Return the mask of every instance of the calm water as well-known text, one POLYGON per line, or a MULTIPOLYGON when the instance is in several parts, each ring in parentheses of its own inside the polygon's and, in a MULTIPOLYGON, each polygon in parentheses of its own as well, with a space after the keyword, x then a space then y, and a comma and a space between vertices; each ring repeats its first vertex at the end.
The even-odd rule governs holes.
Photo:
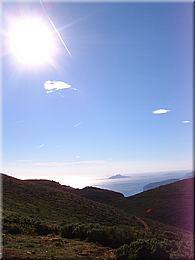
POLYGON ((150 183, 157 182, 170 179, 183 179, 189 177, 191 173, 188 171, 180 171, 176 172, 164 172, 139 174, 135 174, 127 178, 115 179, 103 179, 98 182, 99 183, 95 183, 92 185, 100 188, 107 189, 123 193, 126 196, 130 196, 139 193, 143 191, 143 186, 144 186, 150 183))

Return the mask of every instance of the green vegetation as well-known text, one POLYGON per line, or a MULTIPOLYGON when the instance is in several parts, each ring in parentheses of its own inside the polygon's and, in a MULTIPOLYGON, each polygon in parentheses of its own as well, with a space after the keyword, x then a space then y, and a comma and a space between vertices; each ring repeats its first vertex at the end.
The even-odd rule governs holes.
POLYGON ((116 208, 89 200, 74 193, 69 187, 63 186, 58 183, 50 181, 23 181, 4 175, 2 176, 3 186, 3 210, 5 215, 18 215, 23 217, 38 218, 45 222, 57 224, 64 222, 68 224, 73 222, 94 223, 113 225, 124 224, 130 224, 129 217, 126 213, 116 208))
MULTIPOLYGON (((97 259, 116 259, 120 260, 133 259, 148 259, 193 260, 193 237, 191 233, 182 229, 169 225, 164 224, 142 216, 142 214, 131 215, 122 210, 122 205, 120 210, 113 205, 109 206, 105 203, 111 202, 114 197, 116 206, 119 201, 129 201, 130 198, 126 199, 121 194, 98 189, 87 188, 84 195, 91 196, 91 199, 78 194, 83 191, 75 190, 69 187, 63 186, 57 183, 48 181, 22 181, 3 175, 3 237, 4 259, 11 259, 17 256, 21 259, 97 259), (109 195, 104 204, 99 202, 104 199, 105 194, 109 195), (95 192, 98 192, 97 201, 91 200, 95 196, 95 192), (80 250, 75 250, 77 245, 80 250), (46 241, 45 247, 42 241, 46 241)), ((154 200, 158 200, 157 191, 154 200)), ((143 198, 146 198, 143 192, 143 198)))
POLYGON ((90 242, 70 239, 61 238, 60 236, 51 235, 49 236, 41 236, 23 235, 19 235, 15 236, 6 234, 4 237, 3 253, 4 259, 10 259, 8 260, 16 259, 20 260, 33 259, 56 260, 58 259, 69 260, 78 260, 76 259, 90 260, 101 259, 99 260, 111 259, 115 260, 115 251, 109 248, 103 247, 99 245, 90 242))
POLYGON ((150 218, 161 222, 166 224, 175 226, 193 232, 193 217, 194 209, 193 211, 194 191, 194 177, 189 179, 183 180, 173 183, 165 185, 127 198, 129 206, 125 210, 130 214, 135 214, 140 216, 144 218, 150 218))
POLYGON ((126 244, 122 246, 117 249, 116 256, 118 260, 137 260, 144 259, 157 260, 155 259, 161 260, 180 259, 191 260, 193 259, 193 255, 190 249, 192 245, 187 245, 184 241, 181 242, 173 240, 169 240, 165 239, 161 241, 159 241, 156 239, 140 239, 138 240, 133 242, 129 245, 126 244))
MULTIPOLYGON (((71 224, 61 223, 60 225, 41 222, 39 219, 9 215, 4 218, 3 232, 6 237, 14 236, 15 238, 23 236, 28 236, 29 241, 35 237, 45 237, 56 236, 62 239, 71 239, 73 240, 78 239, 85 242, 92 242, 102 246, 117 249, 116 253, 117 259, 142 259, 141 255, 148 255, 149 259, 193 259, 193 239, 191 234, 175 228, 167 226, 163 224, 154 222, 150 220, 146 220, 151 229, 146 232, 141 224, 135 220, 134 225, 112 225, 112 226, 90 223, 92 224, 76 223, 69 223, 71 224), (163 256, 168 258, 159 258, 163 256)), ((5 248, 9 247, 10 243, 5 243, 5 248)), ((135 218, 132 216, 131 221, 135 218)), ((15 240, 11 240, 12 244, 15 240)), ((21 247, 20 250, 19 251, 23 250, 21 247)), ((59 246, 60 247, 60 241, 59 246)))
POLYGON ((114 192, 90 187, 85 188, 76 192, 86 198, 106 204, 111 205, 116 208, 122 210, 128 214, 133 214, 144 218, 148 218, 159 221, 165 224, 172 225, 184 229, 191 231, 193 230, 193 211, 194 189, 194 178, 189 178, 189 179, 178 181, 174 183, 165 185, 151 190, 149 190, 133 196, 125 198, 122 194, 114 192))
POLYGON ((114 248, 116 248, 125 243, 131 243, 135 238, 135 234, 131 228, 127 226, 111 226, 113 227, 98 225, 100 224, 90 224, 86 225, 82 224, 73 224, 71 225, 67 225, 63 227, 62 228, 62 237, 77 238, 88 241, 98 243, 104 246, 108 246, 114 248))

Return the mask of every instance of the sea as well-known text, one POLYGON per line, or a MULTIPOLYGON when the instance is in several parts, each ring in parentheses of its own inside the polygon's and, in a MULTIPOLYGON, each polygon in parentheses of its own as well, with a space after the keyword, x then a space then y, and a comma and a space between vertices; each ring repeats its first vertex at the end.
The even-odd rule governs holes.
POLYGON ((177 179, 179 180, 186 179, 194 176, 192 171, 175 171, 173 172, 160 172, 146 173, 140 174, 124 175, 127 177, 112 179, 106 178, 99 180, 98 181, 98 182, 93 184, 92 186, 104 189, 112 190, 118 192, 122 193, 125 196, 130 196, 143 192, 143 190, 144 186, 151 183, 163 181, 173 179, 177 179))

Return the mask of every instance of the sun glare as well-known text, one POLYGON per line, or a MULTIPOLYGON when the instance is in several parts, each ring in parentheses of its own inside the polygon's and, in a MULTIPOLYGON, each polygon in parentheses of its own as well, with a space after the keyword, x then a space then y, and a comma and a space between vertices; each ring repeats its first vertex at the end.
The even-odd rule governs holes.
POLYGON ((55 52, 55 48, 53 32, 43 21, 38 18, 24 18, 13 22, 9 30, 9 45, 11 53, 15 56, 18 61, 27 65, 39 65, 45 63, 50 62, 55 52))
POLYGON ((91 179, 85 176, 67 176, 69 177, 63 180, 60 180, 60 182, 66 185, 68 185, 75 188, 83 188, 87 186, 91 186, 93 182, 91 179))

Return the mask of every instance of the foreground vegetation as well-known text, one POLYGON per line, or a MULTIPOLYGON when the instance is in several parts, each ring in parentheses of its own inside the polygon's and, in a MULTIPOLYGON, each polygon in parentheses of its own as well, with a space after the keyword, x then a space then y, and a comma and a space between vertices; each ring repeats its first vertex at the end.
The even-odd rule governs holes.
POLYGON ((50 260, 59 259, 69 259, 73 260, 80 259, 86 259, 91 260, 98 259, 102 260, 107 259, 116 259, 115 255, 115 251, 109 248, 103 247, 99 245, 85 241, 66 239, 56 235, 41 236, 25 235, 14 235, 8 234, 4 236, 4 240, 3 253, 4 259, 17 259, 21 260, 30 259, 46 259, 50 260))
MULTIPOLYGON (((4 177, 3 220, 3 259, 106 259, 116 259, 120 260, 137 259, 150 259, 193 260, 193 237, 191 233, 176 227, 167 225, 139 215, 131 215, 121 210, 93 200, 79 196, 77 191, 54 182, 44 181, 22 181, 9 177, 4 177)), ((106 191, 109 195, 109 201, 111 201, 113 195, 115 198, 124 199, 120 194, 112 194, 106 191)), ((105 192, 100 190, 102 199, 105 192)))
MULTIPOLYGON (((92 243, 99 247, 103 247, 107 248, 107 251, 112 252, 112 258, 106 257, 101 259, 113 259, 114 255, 118 259, 169 259, 188 260, 193 259, 193 239, 191 234, 178 229, 149 221, 148 222, 150 228, 149 230, 145 230, 143 225, 136 220, 133 226, 121 225, 111 225, 111 226, 92 223, 87 224, 79 223, 70 223, 72 224, 61 223, 61 225, 45 223, 33 218, 27 218, 17 216, 7 217, 4 217, 3 233, 4 235, 4 246, 5 252, 9 253, 10 249, 14 249, 17 254, 24 254, 29 251, 25 239, 28 239, 28 243, 33 244, 32 248, 35 255, 41 245, 39 242, 43 239, 50 242, 42 248, 43 252, 47 251, 49 255, 57 258, 50 258, 53 259, 60 259, 62 254, 67 254, 67 246, 65 242, 67 238, 69 242, 69 259, 74 256, 75 257, 71 248, 75 241, 83 241, 80 246, 92 243), (20 242, 20 247, 18 247, 18 238, 20 242), (149 258, 144 258, 146 256, 149 258)), ((81 258, 87 256, 76 255, 81 258)))

